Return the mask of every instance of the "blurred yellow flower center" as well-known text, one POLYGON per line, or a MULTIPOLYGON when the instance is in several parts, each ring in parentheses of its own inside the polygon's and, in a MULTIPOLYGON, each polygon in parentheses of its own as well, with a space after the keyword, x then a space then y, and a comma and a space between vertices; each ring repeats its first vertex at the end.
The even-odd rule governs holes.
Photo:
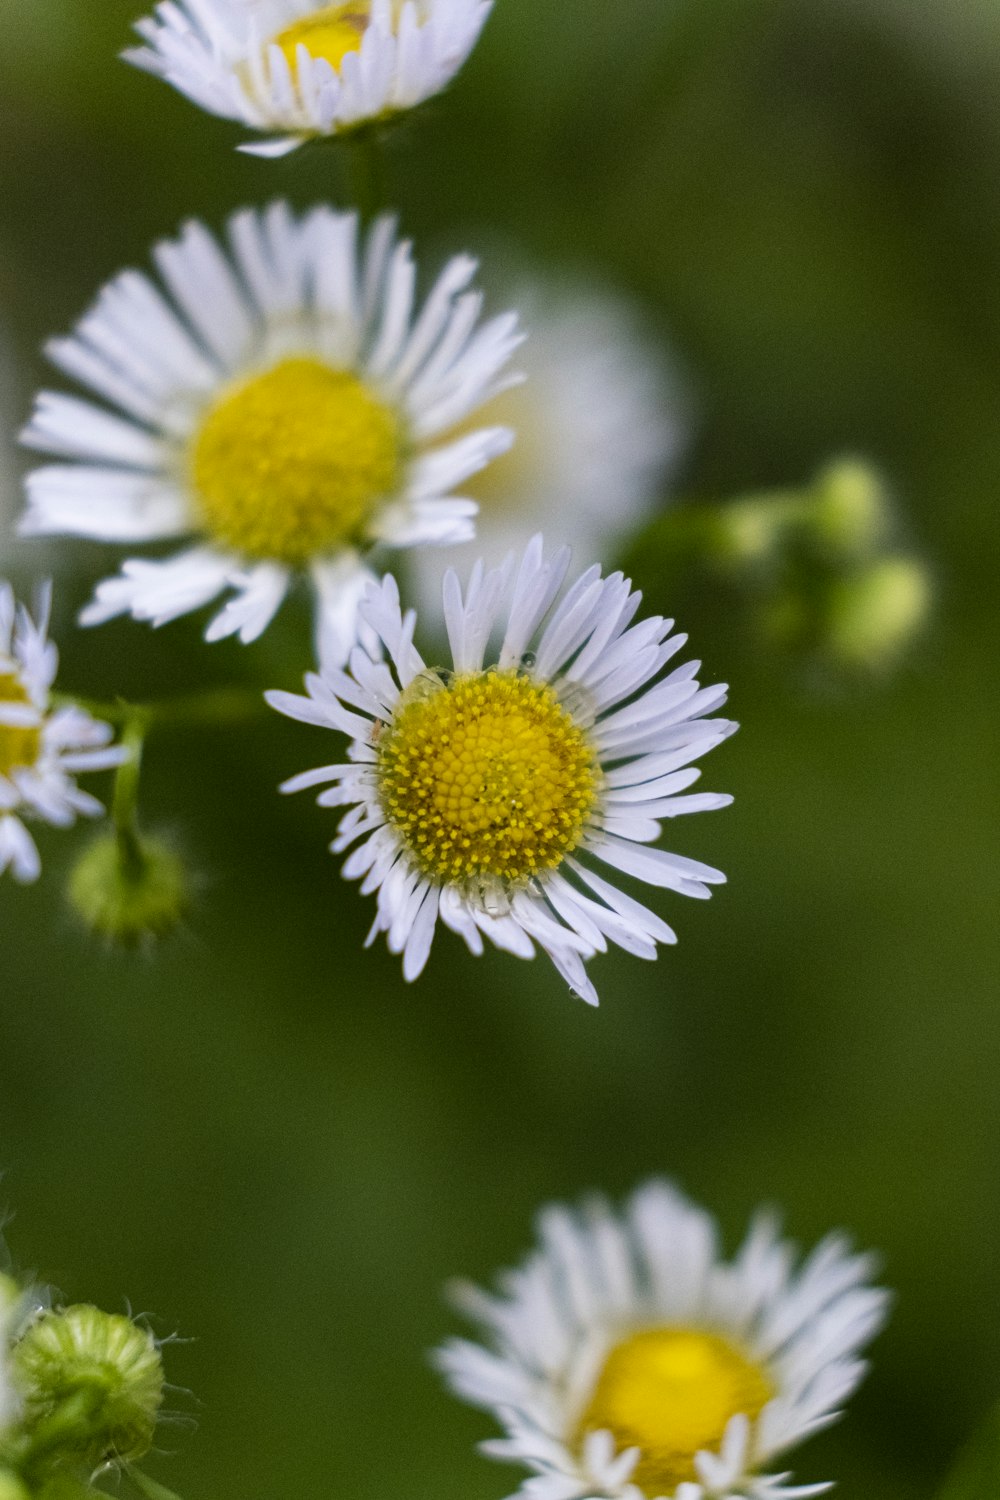
POLYGON ((398 483, 402 459, 400 425, 396 415, 352 374, 334 369, 311 357, 293 357, 221 395, 205 416, 192 444, 193 483, 204 527, 218 542, 250 558, 300 564, 354 540, 379 502, 391 494, 398 483))
POLYGON ((635 1446, 641 1454, 632 1478, 648 1497, 670 1496, 681 1482, 698 1480, 693 1458, 700 1449, 718 1450, 730 1418, 741 1413, 754 1420, 774 1394, 774 1385, 766 1369, 749 1358, 738 1346, 718 1335, 687 1328, 657 1328, 636 1333, 611 1349, 579 1427, 579 1439, 588 1431, 610 1430, 620 1451, 635 1446))
MULTIPOLYGON (((13 770, 34 765, 38 758, 41 747, 41 734, 38 728, 12 726, 0 723, 0 775, 6 776, 13 770)), ((0 673, 0 704, 29 704, 31 699, 15 675, 0 673)))
POLYGON ((345 56, 358 50, 363 35, 370 21, 370 0, 348 0, 348 2, 325 6, 311 15, 298 20, 278 34, 273 40, 293 67, 297 62, 297 48, 304 45, 312 57, 324 59, 337 71, 345 56))
POLYGON ((378 741, 380 796, 388 821, 398 830, 417 864, 427 874, 450 883, 475 883, 491 877, 513 885, 555 868, 578 843, 597 799, 600 772, 592 745, 549 686, 513 671, 492 670, 458 675, 448 682, 417 680, 378 741))

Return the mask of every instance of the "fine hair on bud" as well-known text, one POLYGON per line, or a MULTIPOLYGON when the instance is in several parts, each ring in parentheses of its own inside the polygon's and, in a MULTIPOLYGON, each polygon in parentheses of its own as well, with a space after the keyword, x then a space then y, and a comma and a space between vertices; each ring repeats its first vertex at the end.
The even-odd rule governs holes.
POLYGON ((158 1344, 151 1332, 124 1315, 108 1314, 89 1304, 44 1312, 32 1322, 12 1349, 12 1368, 23 1406, 22 1424, 30 1439, 44 1434, 44 1450, 57 1463, 75 1462, 91 1471, 113 1463, 137 1463, 151 1448, 164 1394, 164 1373, 158 1344))
POLYGON ((182 925, 191 907, 191 877, 183 859, 164 839, 133 834, 123 839, 119 833, 113 832, 100 835, 82 855, 71 874, 68 890, 70 905, 91 932, 120 947, 134 948, 165 939, 182 925))

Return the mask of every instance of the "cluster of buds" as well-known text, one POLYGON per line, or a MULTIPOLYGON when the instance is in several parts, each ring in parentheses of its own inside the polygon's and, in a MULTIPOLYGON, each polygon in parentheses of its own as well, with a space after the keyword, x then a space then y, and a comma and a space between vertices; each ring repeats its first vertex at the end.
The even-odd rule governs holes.
POLYGON ((641 543, 646 551, 651 544, 672 584, 708 581, 717 605, 719 587, 728 589, 735 609, 748 622, 748 635, 767 649, 842 676, 884 676, 900 663, 927 621, 934 600, 930 568, 901 542, 899 519, 883 477, 869 464, 855 458, 831 462, 807 486, 748 494, 718 506, 700 504, 678 507, 663 517, 641 543))
POLYGON ((0 1278, 0 1500, 80 1500, 95 1493, 99 1479, 109 1474, 126 1475, 141 1494, 168 1494, 135 1468, 152 1447, 164 1397, 164 1376, 160 1348, 151 1331, 125 1315, 106 1313, 91 1305, 46 1308, 34 1304, 10 1278, 0 1278))
POLYGON ((886 485, 876 469, 858 460, 843 460, 829 465, 803 490, 751 496, 733 502, 721 512, 718 521, 723 552, 735 568, 748 567, 757 599, 757 621, 768 644, 800 654, 814 655, 847 672, 885 673, 897 664, 925 624, 932 601, 931 576, 925 563, 902 548, 897 538, 898 523, 886 485))

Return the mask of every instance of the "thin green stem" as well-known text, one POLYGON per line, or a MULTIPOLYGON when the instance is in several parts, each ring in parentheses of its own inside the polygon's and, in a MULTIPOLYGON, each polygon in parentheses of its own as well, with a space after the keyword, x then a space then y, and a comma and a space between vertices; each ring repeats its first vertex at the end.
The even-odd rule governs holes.
POLYGON ((122 735, 122 744, 129 752, 128 757, 117 770, 111 809, 122 872, 136 880, 141 876, 144 864, 138 821, 138 807, 143 753, 148 726, 148 721, 141 711, 136 713, 126 725, 122 735))
POLYGON ((372 221, 385 207, 388 200, 388 189, 386 159, 381 136, 377 126, 368 126, 355 131, 345 142, 348 158, 351 194, 364 222, 372 221))
POLYGON ((62 705, 80 707, 94 717, 124 729, 135 724, 142 724, 145 735, 155 729, 170 727, 182 728, 227 727, 250 722, 265 715, 266 707, 262 694, 238 688, 223 688, 189 696, 141 704, 132 704, 124 700, 106 701, 83 698, 72 695, 59 695, 56 700, 62 705))

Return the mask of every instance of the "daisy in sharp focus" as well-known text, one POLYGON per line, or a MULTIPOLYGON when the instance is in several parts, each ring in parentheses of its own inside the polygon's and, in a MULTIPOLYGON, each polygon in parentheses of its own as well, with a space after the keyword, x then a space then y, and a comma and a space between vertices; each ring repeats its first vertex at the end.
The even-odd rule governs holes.
POLYGON ((726 701, 726 687, 699 688, 694 661, 653 682, 687 641, 659 616, 632 624, 642 598, 620 573, 602 579, 600 567, 589 568, 555 604, 570 562, 568 548, 547 559, 537 536, 520 559, 490 572, 476 565, 464 597, 454 572, 444 580, 443 604, 453 663, 448 670, 428 668, 413 645, 415 613, 402 614, 394 578, 367 593, 360 612, 392 662, 359 646, 350 657, 350 673, 329 671, 306 678, 308 697, 272 692, 268 702, 288 716, 350 736, 349 760, 292 778, 285 792, 330 783, 319 805, 349 807, 331 849, 337 854, 355 846, 342 871, 378 899, 371 939, 385 931, 409 981, 419 976, 427 960, 439 917, 478 955, 485 939, 525 959, 540 946, 573 989, 592 1005, 598 1000, 584 963, 612 943, 648 960, 676 937, 661 919, 597 872, 595 864, 692 897, 708 897, 710 885, 726 879, 717 869, 651 846, 661 833, 661 820, 727 805, 731 797, 709 793, 683 795, 701 773, 690 764, 726 739, 736 725, 708 717, 726 701), (503 638, 497 661, 485 663, 486 645, 502 620, 503 638))
POLYGON ((483 1445, 485 1452, 533 1471, 517 1493, 538 1500, 786 1500, 822 1493, 830 1484, 789 1485, 787 1472, 770 1472, 777 1457, 833 1422, 867 1370, 860 1353, 885 1322, 888 1294, 871 1285, 872 1257, 855 1254, 841 1235, 827 1237, 797 1269, 795 1247, 781 1239, 771 1215, 758 1215, 734 1260, 722 1260, 714 1220, 666 1183, 654 1181, 636 1191, 620 1216, 600 1199, 577 1211, 550 1205, 539 1218, 540 1247, 518 1269, 504 1274, 497 1296, 462 1286, 455 1300, 483 1330, 488 1347, 455 1339, 436 1356, 453 1389, 466 1400, 495 1413, 507 1436, 483 1445))
POLYGON ((43 590, 36 619, 16 604, 11 587, 0 579, 0 876, 9 868, 17 881, 30 884, 40 874, 40 858, 24 820, 36 820, 60 827, 71 826, 78 815, 94 817, 104 813, 102 804, 76 786, 75 773, 101 770, 120 765, 129 752, 111 745, 112 729, 75 706, 53 708, 50 696, 58 665, 57 649, 48 639, 49 589, 43 590))
POLYGON ((245 210, 229 220, 229 254, 197 221, 153 252, 165 289, 137 271, 126 271, 108 285, 72 336, 50 345, 50 358, 106 404, 50 392, 41 395, 23 441, 63 460, 29 475, 24 533, 86 536, 103 542, 150 543, 191 536, 192 544, 168 559, 126 561, 119 576, 101 583, 80 621, 91 626, 123 613, 159 625, 233 592, 207 629, 207 639, 255 640, 268 626, 297 574, 308 574, 317 595, 320 659, 341 663, 355 640, 357 603, 371 575, 363 558, 373 546, 451 545, 473 537, 476 503, 452 492, 511 444, 512 433, 496 425, 447 435, 518 377, 506 368, 520 338, 513 313, 480 322, 481 296, 470 288, 477 264, 463 255, 450 261, 418 311, 415 305, 416 270, 408 241, 398 241, 391 218, 378 219, 362 242, 357 215, 319 207, 298 220, 281 202, 264 213, 245 210))
POLYGON ((345 0, 318 5, 315 0, 165 0, 135 26, 146 45, 125 51, 125 59, 158 76, 212 114, 240 122, 271 138, 240 149, 269 158, 283 155, 312 138, 330 136, 387 119, 443 91, 468 58, 492 9, 492 0, 345 0))
POLYGON ((559 534, 579 555, 607 563, 624 541, 666 500, 668 479, 684 442, 688 405, 669 355, 643 324, 641 310, 623 297, 582 282, 533 278, 518 283, 511 298, 529 335, 519 359, 528 381, 495 397, 486 416, 517 431, 517 443, 469 483, 469 494, 480 503, 476 539, 445 558, 428 551, 413 554, 411 569, 422 607, 435 609, 447 565, 464 572, 480 556, 489 567, 499 565, 510 549, 521 549, 537 530, 559 534))

